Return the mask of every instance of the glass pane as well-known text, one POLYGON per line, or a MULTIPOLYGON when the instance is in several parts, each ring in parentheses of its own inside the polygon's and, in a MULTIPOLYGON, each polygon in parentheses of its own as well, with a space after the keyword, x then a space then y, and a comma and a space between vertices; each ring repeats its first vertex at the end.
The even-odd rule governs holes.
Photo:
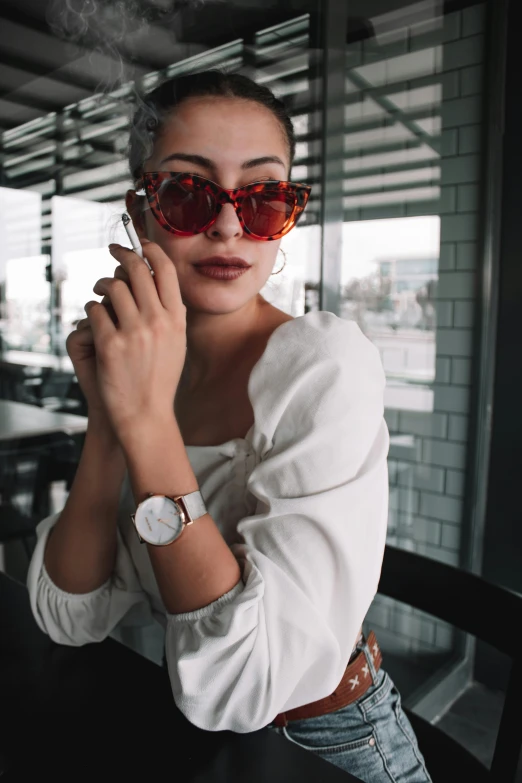
POLYGON ((257 32, 253 43, 248 50, 248 62, 241 71, 256 81, 269 87, 288 106, 292 119, 296 140, 296 153, 290 177, 292 181, 313 184, 313 189, 307 206, 296 228, 283 238, 279 255, 272 274, 261 292, 265 299, 280 309, 294 316, 302 315, 311 310, 319 309, 320 256, 321 230, 319 222, 319 209, 320 203, 319 184, 320 162, 311 160, 313 143, 310 139, 311 128, 319 124, 314 107, 317 103, 314 91, 318 89, 313 79, 313 69, 315 65, 315 55, 311 47, 310 14, 296 15, 295 19, 257 32))
MULTIPOLYGON (((344 208, 341 316, 354 320, 379 349, 387 377, 385 413, 390 433, 389 469, 390 489, 388 543, 458 566, 465 543, 463 501, 469 413, 475 285, 479 232, 480 152, 484 46, 483 47, 484 3, 443 15, 442 5, 412 2, 390 12, 384 3, 354 3, 350 5, 351 21, 346 52, 343 199, 344 208)), ((377 595, 366 622, 375 629, 386 653, 396 656, 396 675, 404 695, 456 651, 453 631, 445 624, 377 595)))
MULTIPOLYGON (((85 61, 81 79, 92 80, 93 89, 72 90, 62 104, 56 98, 56 110, 48 114, 32 109, 31 121, 13 126, 11 121, 2 135, 3 171, 7 199, 15 208, 8 218, 18 241, 28 239, 27 220, 15 219, 23 214, 14 201, 35 196, 34 222, 39 232, 36 243, 0 260, 2 333, 12 341, 6 347, 48 350, 47 362, 31 368, 26 354, 18 350, 18 363, 10 370, 4 362, 0 376, 2 386, 10 400, 22 400, 57 411, 85 413, 84 401, 65 349, 66 339, 78 319, 84 317, 84 302, 98 297, 91 290, 98 277, 113 275, 116 263, 106 248, 110 240, 129 246, 119 220, 126 190, 132 186, 126 156, 130 120, 138 98, 137 91, 149 92, 166 78, 213 68, 241 72, 268 86, 289 105, 298 143, 291 179, 314 183, 312 196, 298 226, 282 243, 287 258, 281 273, 273 274, 261 293, 279 308, 295 316, 319 307, 320 267, 319 182, 320 162, 316 153, 320 138, 311 139, 317 107, 318 74, 311 78, 318 50, 311 49, 311 12, 317 11, 318 3, 298 0, 288 4, 245 3, 241 0, 230 0, 216 13, 210 4, 201 4, 194 17, 193 9, 179 9, 174 46, 168 29, 156 24, 140 32, 139 63, 125 61, 129 53, 123 29, 117 37, 125 51, 120 68, 119 53, 109 38, 97 37, 98 46, 85 61), (38 281, 38 292, 47 292, 46 300, 27 302, 21 282, 31 276, 38 281)), ((66 449, 62 461, 60 443, 55 462, 39 444, 31 470, 22 465, 25 511, 33 502, 27 490, 36 473, 34 511, 40 518, 63 507, 79 452, 66 449)), ((4 478, 0 467, 0 497, 9 486, 6 503, 18 497, 12 471, 4 478)), ((15 446, 10 445, 5 462, 15 466, 15 446)), ((286 258, 281 253, 275 262, 274 273, 281 269, 286 258)), ((95 40, 88 29, 86 50, 92 49, 95 40)), ((80 73, 72 63, 71 78, 80 73)), ((86 22, 98 24, 96 14, 86 22)), ((7 212, 0 210, 0 223, 7 212)), ((54 19, 59 29, 63 19, 54 19)))
POLYGON ((0 234, 2 238, 0 245, 0 346, 3 351, 16 350, 47 352, 49 346, 48 340, 50 289, 44 272, 49 259, 42 254, 41 219, 41 195, 36 192, 0 187, 0 234))
POLYGON ((48 353, 50 347, 49 320, 50 287, 45 275, 51 258, 47 255, 36 255, 27 257, 11 258, 7 261, 5 283, 6 289, 6 315, 3 333, 3 350, 28 351, 38 353, 48 353))
POLYGON ((113 276, 117 263, 108 250, 108 243, 115 242, 130 247, 129 241, 121 223, 121 216, 125 209, 125 203, 102 203, 76 198, 54 196, 51 200, 52 218, 52 244, 53 272, 56 284, 57 301, 53 333, 55 351, 61 355, 66 354, 65 341, 78 320, 85 317, 84 304, 90 300, 102 301, 100 297, 91 290, 99 278, 113 276))

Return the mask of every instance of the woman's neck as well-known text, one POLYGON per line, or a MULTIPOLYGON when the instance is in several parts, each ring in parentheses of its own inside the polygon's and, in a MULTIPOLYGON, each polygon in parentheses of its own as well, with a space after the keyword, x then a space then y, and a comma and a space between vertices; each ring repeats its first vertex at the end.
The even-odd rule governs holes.
POLYGON ((249 354, 253 341, 257 342, 264 329, 269 312, 274 309, 259 295, 241 309, 232 313, 220 314, 203 313, 191 311, 187 307, 187 351, 185 363, 180 383, 187 390, 208 385, 222 378, 224 374, 232 370, 249 354))

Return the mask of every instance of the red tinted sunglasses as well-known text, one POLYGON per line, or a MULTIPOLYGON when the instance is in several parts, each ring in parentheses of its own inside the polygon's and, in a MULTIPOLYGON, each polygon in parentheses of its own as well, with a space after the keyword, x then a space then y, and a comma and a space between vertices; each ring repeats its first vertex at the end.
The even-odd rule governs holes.
POLYGON ((311 190, 309 185, 274 180, 257 182, 231 190, 224 189, 212 181, 200 176, 187 173, 159 172, 145 172, 137 184, 136 194, 147 197, 153 216, 164 229, 179 236, 190 236, 204 232, 215 222, 223 206, 229 202, 234 208, 244 232, 255 239, 267 241, 281 238, 293 228, 306 206, 311 190))

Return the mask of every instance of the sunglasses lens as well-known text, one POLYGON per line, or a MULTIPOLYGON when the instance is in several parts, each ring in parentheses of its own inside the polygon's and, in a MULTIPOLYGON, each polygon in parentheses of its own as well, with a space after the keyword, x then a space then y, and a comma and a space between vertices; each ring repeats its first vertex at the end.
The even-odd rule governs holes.
POLYGON ((275 191, 263 191, 251 194, 243 201, 242 214, 246 227, 255 235, 262 237, 270 237, 279 234, 287 225, 293 215, 296 203, 296 197, 294 193, 274 190, 275 191))
POLYGON ((214 210, 214 203, 212 197, 202 189, 196 188, 192 185, 181 183, 171 179, 165 183, 159 194, 159 202, 164 218, 171 227, 185 233, 199 233, 211 220, 214 210))

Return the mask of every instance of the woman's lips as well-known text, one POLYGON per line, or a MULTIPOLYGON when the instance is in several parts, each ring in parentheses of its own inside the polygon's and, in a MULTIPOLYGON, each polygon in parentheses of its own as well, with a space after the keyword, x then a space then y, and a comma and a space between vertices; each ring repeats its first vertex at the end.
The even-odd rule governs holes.
POLYGON ((251 265, 246 262, 245 260, 240 257, 230 256, 224 256, 216 255, 199 260, 201 261, 194 262, 194 266, 200 268, 204 266, 231 266, 237 268, 249 268, 251 265))
POLYGON ((249 266, 241 267, 226 265, 194 265, 196 272, 204 276, 219 280, 233 280, 245 274, 250 268, 249 266))

